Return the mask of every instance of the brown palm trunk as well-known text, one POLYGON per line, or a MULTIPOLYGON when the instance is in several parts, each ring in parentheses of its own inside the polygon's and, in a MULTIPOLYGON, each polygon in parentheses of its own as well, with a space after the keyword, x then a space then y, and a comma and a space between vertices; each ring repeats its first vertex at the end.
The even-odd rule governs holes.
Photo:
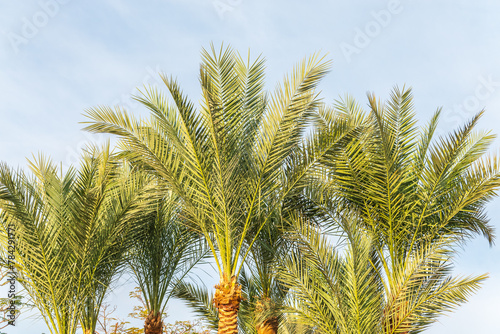
POLYGON ((224 274, 219 284, 215 286, 216 289, 213 303, 218 308, 219 318, 218 334, 237 334, 238 332, 237 319, 239 307, 241 299, 241 287, 237 282, 236 276, 233 276, 229 279, 227 275, 224 274))
POLYGON ((278 317, 274 315, 272 311, 276 309, 276 308, 272 300, 268 297, 262 296, 259 301, 257 301, 255 310, 256 322, 257 323, 256 328, 257 334, 277 334, 279 325, 278 317))
POLYGON ((160 312, 157 312, 155 315, 152 310, 145 320, 144 331, 145 334, 162 334, 163 330, 163 323, 162 318, 160 312))
POLYGON ((258 334, 277 334, 278 328, 278 319, 277 317, 273 317, 266 320, 262 323, 257 325, 256 327, 257 331, 258 334))
POLYGON ((83 333, 86 334, 93 334, 92 330, 90 329, 83 329, 83 333))

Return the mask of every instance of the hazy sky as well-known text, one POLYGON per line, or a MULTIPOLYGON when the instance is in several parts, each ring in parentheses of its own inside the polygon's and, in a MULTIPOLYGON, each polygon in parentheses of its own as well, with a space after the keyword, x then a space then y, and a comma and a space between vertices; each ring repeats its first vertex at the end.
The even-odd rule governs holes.
MULTIPOLYGON (((156 73, 161 71, 176 77, 193 100, 199 101, 198 74, 201 48, 223 43, 230 44, 242 53, 261 54, 267 59, 267 84, 270 89, 301 59, 317 51, 327 54, 333 61, 332 70, 321 85, 326 103, 349 92, 366 106, 366 92, 374 92, 384 100, 394 85, 407 85, 413 87, 418 118, 423 122, 428 120, 437 107, 443 107, 440 132, 450 131, 485 107, 487 112, 479 125, 500 134, 500 2, 483 0, 469 1, 364 1, 158 0, 143 1, 117 0, 30 0, 16 1, 0 0, 0 159, 14 166, 26 167, 26 158, 41 151, 66 166, 76 162, 80 150, 87 142, 104 138, 81 132, 82 111, 93 106, 119 104, 138 114, 146 114, 130 98, 136 87, 157 82, 156 73)), ((500 292, 499 247, 489 248, 485 240, 478 238, 465 247, 458 258, 457 271, 465 275, 488 272, 492 275, 479 293, 455 313, 441 319, 428 333, 500 333, 498 314, 500 292)), ((118 314, 125 317, 132 307, 127 301, 131 283, 112 294, 108 302, 119 305, 118 314)), ((7 333, 48 333, 40 321, 22 318, 15 330, 7 327, 7 333)), ((188 319, 190 315, 179 301, 169 306, 169 321, 188 319)), ((496 200, 488 208, 492 223, 500 229, 500 200, 496 200)), ((498 139, 495 143, 496 152, 500 146, 498 139)), ((215 278, 206 285, 213 286, 215 278)))

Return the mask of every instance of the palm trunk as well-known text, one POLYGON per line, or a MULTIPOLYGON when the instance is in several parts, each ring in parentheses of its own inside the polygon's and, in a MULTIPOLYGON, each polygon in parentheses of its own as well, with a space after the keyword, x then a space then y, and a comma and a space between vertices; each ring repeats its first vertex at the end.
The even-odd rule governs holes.
POLYGON ((90 329, 83 329, 83 333, 86 334, 93 334, 93 331, 90 329))
POLYGON ((239 307, 241 299, 241 286, 237 283, 237 279, 233 275, 229 280, 228 275, 224 274, 219 284, 215 286, 216 290, 213 302, 218 309, 219 318, 218 333, 221 334, 237 334, 238 330, 237 319, 239 307))
POLYGON ((279 325, 277 317, 272 317, 262 322, 264 323, 259 324, 256 326, 257 332, 257 334, 277 334, 278 330, 278 325, 279 325))
POLYGON ((144 331, 145 334, 162 334, 163 330, 163 323, 162 318, 160 312, 155 313, 151 311, 145 320, 144 331))
POLYGON ((276 308, 272 300, 266 296, 262 296, 256 304, 255 314, 256 316, 256 328, 257 334, 277 334, 279 323, 278 317, 277 317, 275 312, 276 308))

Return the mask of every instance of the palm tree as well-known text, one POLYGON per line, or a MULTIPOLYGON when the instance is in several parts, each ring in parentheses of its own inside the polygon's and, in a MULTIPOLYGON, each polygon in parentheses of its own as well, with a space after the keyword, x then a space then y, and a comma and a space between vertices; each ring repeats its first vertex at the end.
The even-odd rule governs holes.
POLYGON ((323 186, 312 189, 310 198, 316 203, 321 203, 321 196, 328 212, 337 206, 337 212, 343 209, 359 213, 362 225, 376 236, 376 242, 385 246, 394 261, 419 248, 421 243, 446 235, 459 235, 464 240, 477 234, 485 236, 491 244, 494 237, 493 231, 484 212, 486 203, 493 197, 500 184, 500 170, 497 158, 485 156, 495 136, 487 132, 473 131, 482 112, 461 128, 446 136, 434 139, 434 133, 438 123, 440 109, 435 113, 428 125, 421 129, 417 127, 411 90, 395 88, 386 104, 377 101, 373 95, 369 95, 370 114, 365 115, 353 100, 349 98, 339 103, 337 108, 366 118, 366 129, 363 135, 342 147, 327 165, 326 177, 319 181, 323 186))
POLYGON ((41 313, 51 333, 67 334, 75 333, 79 321, 85 333, 93 333, 101 304, 112 279, 123 262, 123 255, 128 246, 128 238, 133 235, 130 222, 135 220, 146 197, 140 201, 145 178, 125 173, 125 168, 111 155, 108 146, 101 151, 91 149, 83 155, 82 162, 79 170, 71 168, 64 174, 50 161, 42 157, 29 164, 35 177, 30 177, 21 171, 15 172, 5 165, 0 165, 0 201, 2 228, 6 230, 11 224, 15 232, 17 250, 16 257, 21 283, 41 313))
POLYGON ((47 160, 40 158, 37 164, 32 164, 32 169, 36 174, 36 178, 28 176, 24 172, 12 170, 3 163, 0 167, 0 202, 2 227, 6 232, 10 227, 14 231, 17 249, 15 255, 19 280, 35 305, 39 310, 51 332, 61 334, 70 334, 75 333, 82 307, 83 293, 78 280, 79 272, 76 259, 76 255, 72 250, 68 239, 64 232, 67 227, 63 209, 70 200, 68 189, 73 181, 75 170, 71 170, 65 175, 59 178, 55 166, 47 160))
POLYGON ((240 317, 240 322, 245 322, 247 328, 251 328, 245 333, 270 334, 277 334, 282 318, 282 308, 288 296, 288 289, 277 280, 277 274, 276 267, 279 263, 290 251, 291 243, 284 237, 289 227, 284 224, 279 216, 274 218, 270 224, 266 225, 258 236, 247 260, 248 269, 241 278, 245 299, 242 303, 243 314, 240 317))
MULTIPOLYGON (((283 237, 283 232, 279 225, 274 221, 263 228, 253 246, 247 259, 247 267, 240 272, 239 283, 242 288, 242 294, 243 298, 238 315, 239 333, 254 334, 276 334, 282 318, 281 312, 287 297, 287 290, 276 278, 275 266, 284 255, 290 250, 286 247, 290 245, 283 237)), ((207 322, 210 328, 217 330, 219 318, 210 293, 205 286, 182 282, 174 292, 174 296, 184 301, 199 315, 207 322)))
POLYGON ((162 179, 182 202, 186 223, 197 228, 207 241, 220 275, 220 281, 216 288, 214 301, 219 313, 218 333, 236 333, 238 311, 241 299, 241 288, 237 278, 260 231, 287 199, 292 198, 305 186, 307 175, 321 160, 318 156, 328 151, 346 136, 352 129, 345 125, 339 125, 336 133, 322 149, 304 153, 300 146, 305 132, 319 104, 315 90, 320 79, 326 74, 328 64, 316 56, 302 62, 275 92, 269 99, 263 91, 264 63, 259 57, 255 62, 245 61, 229 48, 216 51, 212 46, 212 52, 203 51, 203 61, 199 72, 203 95, 201 108, 197 110, 181 92, 176 82, 164 76, 162 78, 172 98, 173 104, 154 88, 145 88, 138 100, 152 112, 149 121, 135 119, 123 110, 101 107, 87 111, 89 121, 86 131, 115 134, 121 138, 120 147, 131 162, 162 179), (293 176, 287 172, 291 164, 297 164, 293 176), (257 231, 251 237, 248 231, 257 231))
POLYGON ((390 333, 420 333, 436 320, 438 316, 453 309, 467 301, 468 297, 479 288, 486 275, 464 278, 451 276, 451 247, 456 240, 445 238, 429 242, 406 256, 405 260, 400 266, 393 268, 386 267, 383 263, 387 260, 377 247, 375 240, 358 225, 357 217, 350 217, 341 224, 346 228, 342 246, 336 245, 318 229, 312 227, 303 221, 298 221, 296 238, 299 248, 283 262, 281 274, 277 277, 292 291, 288 309, 289 319, 295 323, 309 326, 316 333, 358 334, 363 333, 385 334, 390 333))
MULTIPOLYGON (((489 133, 473 131, 480 114, 464 126, 446 137, 433 140, 439 114, 439 109, 427 126, 420 130, 416 126, 411 91, 395 88, 387 104, 378 103, 373 95, 369 95, 370 111, 367 115, 351 97, 338 102, 334 109, 353 118, 364 120, 366 127, 357 137, 344 145, 324 163, 325 169, 307 189, 307 198, 333 220, 328 227, 336 227, 344 234, 351 229, 339 217, 355 215, 356 225, 367 233, 366 250, 374 253, 371 264, 381 277, 379 281, 384 285, 384 312, 380 326, 384 333, 403 333, 418 332, 430 324, 441 313, 465 301, 468 294, 476 289, 485 276, 460 280, 447 276, 451 259, 450 250, 458 242, 463 242, 476 234, 482 234, 492 243, 493 231, 484 212, 485 205, 494 195, 499 186, 499 164, 497 158, 483 157, 494 137, 489 133), (410 306, 420 302, 429 309, 410 306)), ((324 249, 324 262, 328 269, 347 265, 351 253, 360 254, 361 250, 356 251, 359 237, 348 242, 352 250, 336 265, 330 260, 339 257, 333 250, 324 249)), ((328 130, 335 122, 335 114, 325 109, 318 114, 317 127, 327 136, 328 130)), ((302 273, 299 269, 305 260, 297 258, 287 266, 297 268, 296 280, 302 273)), ((322 274, 329 277, 329 284, 336 289, 335 269, 322 274)), ((318 291, 319 302, 331 303, 325 297, 327 293, 318 291)), ((320 252, 318 245, 309 253, 320 252)), ((305 280, 298 280, 293 284, 304 284, 305 280)), ((329 319, 333 327, 340 323, 329 319)))
POLYGON ((181 224, 182 210, 180 203, 172 193, 167 191, 167 195, 157 199, 152 208, 137 223, 139 227, 137 240, 130 251, 129 262, 133 276, 140 289, 148 317, 145 320, 144 330, 145 334, 155 334, 162 333, 163 325, 162 317, 168 302, 174 292, 179 289, 179 285, 189 272, 207 253, 207 249, 202 242, 199 235, 185 225, 181 224))
POLYGON ((72 185, 71 195, 76 197, 73 203, 69 208, 71 215, 67 218, 71 223, 68 227, 68 233, 72 239, 71 248, 75 253, 81 270, 80 279, 82 285, 86 287, 86 291, 80 323, 84 333, 94 334, 101 306, 114 277, 124 268, 127 253, 131 246, 136 243, 141 226, 138 221, 150 204, 153 197, 148 184, 152 182, 146 175, 131 169, 110 152, 109 142, 101 151, 95 147, 90 147, 83 157, 78 177, 72 185))

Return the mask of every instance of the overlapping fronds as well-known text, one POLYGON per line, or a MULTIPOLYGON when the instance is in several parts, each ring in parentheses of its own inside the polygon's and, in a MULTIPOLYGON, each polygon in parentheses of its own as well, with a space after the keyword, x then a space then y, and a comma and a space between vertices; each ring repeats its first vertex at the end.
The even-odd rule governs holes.
POLYGON ((45 320, 52 333, 74 333, 78 322, 86 329, 94 330, 100 306, 111 281, 123 262, 123 256, 131 242, 128 238, 134 235, 132 223, 146 202, 143 193, 148 179, 132 172, 119 164, 106 145, 102 151, 92 147, 84 155, 79 169, 71 168, 64 174, 49 160, 41 156, 29 163, 34 177, 29 177, 21 171, 15 172, 2 164, 0 176, 0 203, 3 228, 12 227, 15 232, 17 251, 16 256, 21 282, 45 320))
MULTIPOLYGON (((434 139, 440 111, 438 110, 429 123, 421 129, 416 126, 411 90, 394 88, 388 102, 382 103, 369 94, 369 112, 365 114, 352 98, 348 97, 337 102, 333 109, 321 108, 316 118, 317 129, 326 129, 331 124, 335 124, 339 113, 356 123, 361 131, 352 131, 334 153, 325 159, 303 194, 321 217, 320 222, 331 232, 337 232, 334 239, 345 252, 339 252, 310 225, 302 225, 297 236, 301 250, 288 257, 280 276, 292 292, 290 317, 316 327, 319 332, 332 333, 368 332, 373 333, 418 333, 425 329, 441 315, 456 308, 478 289, 486 275, 463 278, 450 276, 452 249, 459 243, 480 233, 493 242, 493 231, 484 212, 485 204, 497 193, 500 173, 498 158, 485 156, 494 137, 490 133, 474 131, 481 113, 449 136, 434 139), (365 310, 355 292, 362 278, 370 278, 371 294, 366 290, 362 296, 372 296, 365 310), (373 313, 357 317, 359 310, 373 313), (358 231, 354 234, 351 221, 355 221, 358 231), (343 310, 349 310, 348 315, 342 314, 343 310)), ((328 132, 318 132, 318 138, 326 137, 328 132)))
POLYGON ((386 302, 382 319, 383 333, 419 333, 423 331, 436 321, 438 317, 453 310, 467 301, 469 297, 479 289, 482 282, 486 279, 487 275, 463 277, 451 277, 451 247, 454 241, 447 238, 442 238, 427 244, 417 251, 408 255, 403 264, 395 268, 383 267, 382 276, 386 278, 385 284, 385 298, 386 302))
MULTIPOLYGON (((369 112, 364 132, 339 150, 338 155, 324 165, 328 168, 324 182, 310 192, 311 199, 321 206, 327 204, 324 198, 337 203, 338 212, 344 210, 359 212, 364 227, 377 234, 377 241, 389 249, 395 259, 404 258, 405 254, 419 248, 419 244, 429 239, 438 238, 443 235, 460 235, 464 240, 477 234, 484 235, 491 244, 494 237, 493 230, 484 212, 485 204, 494 196, 500 185, 499 158, 486 155, 494 136, 488 133, 474 130, 481 113, 456 131, 444 137, 434 138, 440 111, 436 112, 427 126, 420 128, 416 127, 411 90, 395 88, 387 103, 382 103, 369 94, 369 112), (320 188, 323 192, 315 191, 320 188)), ((348 99, 338 103, 337 109, 357 109, 353 101, 348 99)))
POLYGON ((73 184, 72 193, 75 199, 71 206, 67 207, 71 214, 69 218, 71 223, 67 232, 71 241, 71 248, 77 255, 77 259, 81 272, 80 276, 81 284, 86 287, 85 294, 84 308, 81 318, 81 324, 86 329, 94 331, 102 302, 111 283, 118 271, 122 269, 125 263, 125 256, 127 252, 137 239, 139 227, 137 220, 148 207, 149 203, 154 196, 151 186, 151 179, 146 175, 123 164, 110 152, 109 144, 102 149, 90 147, 83 157, 78 173, 78 177, 73 184))
POLYGON ((297 232, 293 236, 299 248, 284 260, 279 278, 290 290, 288 317, 292 322, 309 326, 319 333, 380 333, 380 319, 383 303, 382 285, 378 278, 370 239, 352 230, 347 248, 343 254, 334 248, 328 238, 321 234, 319 230, 303 220, 296 219, 297 232))
POLYGON ((140 288, 148 313, 163 314, 170 298, 181 289, 182 281, 194 266, 207 256, 208 249, 199 234, 195 233, 188 227, 181 223, 182 218, 181 214, 182 208, 181 204, 171 192, 167 192, 167 194, 156 200, 148 211, 144 212, 142 217, 136 222, 138 229, 136 230, 137 238, 133 246, 129 250, 129 264, 132 270, 133 277, 140 288))
POLYGON ((78 276, 79 272, 75 253, 71 251, 69 242, 64 233, 64 226, 67 222, 65 218, 65 213, 61 208, 69 201, 68 196, 71 180, 74 175, 74 171, 70 170, 65 178, 59 178, 53 173, 57 168, 47 160, 40 159, 41 174, 39 179, 31 178, 21 171, 15 171, 2 164, 0 168, 0 194, 1 220, 3 229, 11 229, 15 235, 16 247, 15 260, 20 282, 26 290, 35 305, 40 311, 52 334, 69 334, 75 332, 80 310, 81 291, 78 291, 78 276), (56 207, 52 209, 46 203, 47 196, 56 207))
POLYGON ((206 287, 182 281, 173 292, 174 297, 181 299, 192 309, 194 313, 202 317, 205 324, 212 330, 217 331, 219 319, 217 308, 213 305, 213 292, 210 292, 206 287))
MULTIPOLYGON (((230 48, 212 49, 202 51, 202 64, 200 70, 200 81, 202 89, 202 102, 198 110, 181 91, 174 79, 162 76, 170 98, 154 88, 145 87, 136 99, 151 111, 151 117, 147 120, 137 120, 122 110, 103 107, 88 110, 87 131, 111 133, 120 137, 120 147, 127 159, 160 177, 183 204, 185 216, 183 220, 205 235, 221 274, 234 275, 238 273, 254 239, 247 237, 250 231, 258 233, 260 229, 281 206, 288 194, 305 185, 302 180, 307 177, 320 160, 311 158, 304 162, 295 156, 302 150, 305 156, 312 155, 313 145, 307 148, 302 144, 303 136, 320 104, 316 87, 327 71, 328 63, 316 55, 300 63, 276 90, 273 94, 268 95, 264 90, 264 61, 260 57, 253 61, 243 58, 230 48), (288 164, 294 164, 294 176, 284 174, 288 164)), ((350 129, 339 126, 338 137, 350 129)))
POLYGON ((291 291, 289 302, 288 317, 292 323, 307 325, 318 333, 420 333, 436 321, 439 316, 452 310, 465 302, 480 286, 486 275, 474 277, 451 277, 451 248, 456 240, 444 238, 430 242, 416 251, 406 254, 405 260, 396 267, 390 267, 390 257, 377 249, 370 236, 360 229, 356 221, 350 220, 342 224, 350 227, 346 234, 345 246, 336 251, 331 239, 324 236, 315 228, 302 221, 297 222, 297 232, 294 237, 299 246, 298 250, 285 259, 279 278, 291 291))

